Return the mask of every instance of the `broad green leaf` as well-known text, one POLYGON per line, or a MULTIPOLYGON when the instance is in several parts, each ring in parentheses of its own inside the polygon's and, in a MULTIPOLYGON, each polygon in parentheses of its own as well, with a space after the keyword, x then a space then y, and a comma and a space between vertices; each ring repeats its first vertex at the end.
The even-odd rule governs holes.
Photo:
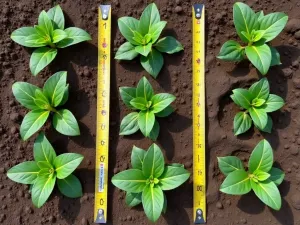
POLYGON ((69 176, 79 165, 82 161, 84 157, 80 154, 74 153, 65 153, 56 157, 53 162, 57 176, 58 179, 63 179, 69 176))
POLYGON ((280 55, 276 48, 275 48, 271 46, 269 46, 271 50, 271 56, 272 54, 271 58, 272 56, 271 61, 271 66, 280 65, 282 64, 280 59, 280 55))
POLYGON ((152 48, 152 43, 148 43, 147 45, 140 45, 135 47, 135 51, 140 54, 146 57, 147 57, 150 52, 152 48))
POLYGON ((134 40, 140 45, 143 45, 144 43, 144 38, 142 34, 137 31, 133 31, 133 36, 134 34, 133 39, 134 40))
POLYGON ((261 45, 254 44, 246 47, 245 50, 247 56, 251 63, 259 70, 262 75, 266 75, 266 74, 268 71, 271 64, 272 54, 271 56, 271 51, 269 46, 265 44, 261 45))
POLYGON ((43 10, 40 14, 38 20, 38 25, 44 28, 49 36, 52 37, 53 33, 53 25, 51 20, 45 11, 43 10))
POLYGON ((253 173, 258 170, 265 172, 269 172, 272 167, 273 163, 273 153, 272 148, 269 143, 269 142, 265 140, 261 140, 253 150, 249 159, 249 172, 252 173, 253 173))
POLYGON ((288 20, 288 16, 284 13, 278 12, 274 12, 276 13, 271 13, 263 17, 260 22, 260 30, 264 30, 265 32, 263 36, 264 40, 265 38, 267 43, 268 42, 274 39, 284 28, 288 20))
POLYGON ((259 181, 263 181, 267 180, 270 176, 270 174, 266 172, 258 170, 258 172, 257 170, 254 174, 257 180, 259 181))
POLYGON ((249 130, 252 125, 252 121, 248 113, 242 112, 240 112, 236 114, 234 118, 234 133, 236 136, 240 134, 244 133, 249 130))
POLYGON ((148 137, 154 125, 155 121, 155 116, 153 112, 151 111, 140 111, 138 117, 138 125, 141 131, 145 137, 148 137))
POLYGON ((20 129, 20 133, 22 140, 26 140, 32 136, 35 133, 43 126, 47 119, 50 113, 50 112, 45 110, 39 109, 35 109, 37 110, 33 110, 26 114, 22 122, 20 129))
POLYGON ((44 37, 39 34, 35 33, 26 37, 25 42, 28 45, 30 45, 30 47, 40 47, 45 46, 49 43, 48 42, 47 38, 44 37))
POLYGON ((39 176, 36 180, 34 184, 31 192, 32 200, 33 204, 38 208, 40 208, 48 199, 54 188, 56 177, 54 176, 39 176))
POLYGON ((142 149, 135 146, 133 146, 131 157, 131 164, 133 169, 137 169, 142 170, 142 166, 144 159, 144 157, 146 153, 146 151, 142 149))
POLYGON ((181 167, 178 167, 166 166, 163 173, 159 178, 159 184, 162 190, 170 190, 174 189, 178 187, 190 178, 190 173, 185 169, 181 167))
POLYGON ((69 85, 68 83, 65 87, 63 98, 60 103, 59 106, 61 106, 65 104, 68 100, 69 96, 69 85))
POLYGON ((129 135, 134 133, 138 131, 139 129, 138 121, 139 113, 136 112, 132 112, 124 117, 121 122, 120 127, 120 131, 119 135, 129 135))
POLYGON ((150 83, 147 79, 148 78, 144 77, 142 78, 141 78, 137 86, 136 91, 136 97, 141 97, 149 101, 152 99, 154 92, 152 87, 150 83))
POLYGON ((150 178, 150 177, 155 178, 159 178, 162 174, 164 171, 164 158, 162 153, 160 149, 156 144, 152 144, 149 148, 145 155, 143 164, 142 165, 142 170, 145 177, 150 178))
POLYGON ((268 116, 264 109, 251 107, 250 109, 249 107, 249 112, 252 119, 255 125, 258 129, 262 130, 266 127, 268 120, 268 116))
POLYGON ((132 17, 122 17, 118 19, 118 26, 121 33, 125 38, 128 41, 132 44, 134 45, 138 45, 140 44, 133 39, 134 35, 134 31, 137 31, 138 29, 139 21, 136 19, 132 17))
POLYGON ((36 25, 34 26, 36 33, 45 38, 49 45, 51 42, 51 34, 48 33, 48 31, 44 26, 40 25, 36 25))
POLYGON ((17 29, 13 31, 11 35, 11 39, 15 42, 23 46, 28 47, 38 47, 35 44, 27 43, 26 42, 27 37, 34 34, 37 34, 35 28, 33 27, 23 27, 18 29, 17 29))
POLYGON ((154 46, 158 51, 166 53, 171 54, 181 51, 184 49, 181 43, 174 38, 175 37, 169 36, 167 36, 163 38, 157 41, 157 42, 154 46))
POLYGON ((170 163, 172 164, 168 164, 168 166, 175 167, 180 167, 184 168, 184 165, 179 163, 170 163))
POLYGON ((127 191, 125 199, 126 204, 130 207, 133 207, 139 205, 142 201, 142 192, 138 193, 128 193, 127 191))
POLYGON ((153 113, 158 113, 165 109, 168 106, 177 98, 174 95, 165 93, 160 93, 162 94, 157 94, 152 97, 151 99, 152 103, 152 107, 151 108, 153 113))
POLYGON ((155 116, 158 117, 166 117, 170 115, 170 114, 174 112, 174 108, 170 105, 166 107, 166 108, 161 111, 157 113, 155 113, 155 116))
POLYGON ((36 139, 34 143, 33 152, 34 156, 34 160, 38 162, 39 161, 45 161, 51 164, 53 164, 54 160, 56 157, 56 153, 52 146, 48 140, 43 132, 41 132, 36 139))
POLYGON ((254 97, 252 95, 248 90, 240 88, 236 88, 238 89, 234 89, 233 92, 235 100, 239 103, 239 105, 245 109, 249 109, 251 107, 251 103, 254 97))
POLYGON ((34 100, 36 105, 41 109, 48 109, 50 108, 50 104, 47 98, 40 89, 37 89, 35 92, 35 100, 34 100))
POLYGON ((160 129, 160 128, 159 124, 157 120, 156 119, 153 127, 149 135, 149 137, 152 141, 156 141, 158 137, 160 129))
POLYGON ((122 60, 131 60, 137 57, 140 54, 135 50, 135 46, 133 45, 129 42, 125 42, 125 43, 121 45, 116 53, 115 58, 115 59, 122 60))
POLYGON ((284 179, 285 175, 283 171, 277 168, 272 167, 270 171, 268 172, 270 175, 269 180, 275 183, 277 186, 281 184, 284 179))
POLYGON ((46 47, 42 47, 37 49, 32 53, 30 60, 30 69, 31 73, 35 76, 49 64, 53 61, 57 53, 57 49, 50 48, 46 47))
POLYGON ((53 120, 52 122, 55 129, 62 134, 70 136, 76 136, 80 135, 79 125, 78 124, 76 119, 72 113, 69 110, 65 109, 60 109, 62 110, 58 110, 53 116, 53 120))
POLYGON ((281 198, 280 193, 276 185, 272 181, 268 180, 260 182, 257 183, 253 181, 251 181, 251 186, 257 197, 264 203, 275 210, 279 210, 281 207, 281 198))
POLYGON ((66 85, 67 73, 66 71, 62 71, 56 73, 47 79, 47 80, 44 85, 43 90, 44 95, 47 97, 51 105, 51 106, 55 107, 59 105, 61 102, 64 95, 66 85))
POLYGON ((134 98, 136 98, 136 88, 130 87, 120 87, 119 90, 121 98, 125 105, 129 107, 130 108, 134 109, 134 108, 130 103, 130 101, 134 98))
POLYGON ((150 33, 151 27, 155 25, 156 23, 160 22, 160 16, 159 12, 155 3, 151 3, 145 8, 140 18, 140 20, 138 24, 138 29, 141 33, 143 35, 150 33))
MULTIPOLYGON (((266 126, 262 129, 261 130, 261 131, 269 133, 271 133, 273 125, 273 122, 271 117, 269 116, 271 115, 268 115, 267 122, 266 126)), ((259 128, 255 123, 253 124, 258 128, 259 128)))
POLYGON ((165 215, 167 208, 167 200, 165 192, 164 195, 164 202, 162 211, 165 215))
MULTIPOLYGON (((52 171, 48 168, 42 168, 39 166, 41 168, 38 174, 39 177, 43 176, 46 177, 44 176, 50 177, 48 176, 53 176, 53 173, 50 172, 52 171)), ((31 186, 33 186, 32 184, 31 186)))
POLYGON ((142 192, 146 185, 147 179, 148 178, 145 178, 142 171, 137 169, 130 169, 121 172, 113 176, 111 181, 112 181, 113 184, 120 189, 131 193, 138 193, 142 192))
POLYGON ((67 37, 68 37, 67 33, 65 31, 58 29, 57 29, 53 31, 53 35, 52 37, 53 43, 56 43, 66 38, 67 37))
POLYGON ((257 98, 267 100, 267 99, 269 95, 269 83, 267 79, 265 78, 263 78, 258 81, 252 84, 250 88, 249 89, 250 93, 252 94, 254 98, 257 98))
POLYGON ((228 40, 230 41, 225 42, 221 48, 218 56, 217 57, 217 58, 228 61, 240 61, 244 59, 245 57, 245 48, 241 46, 238 42, 232 40, 228 40))
POLYGON ((37 164, 38 165, 40 169, 49 169, 47 170, 52 169, 53 169, 53 167, 49 162, 45 161, 41 161, 37 162, 37 164))
POLYGON ((151 27, 149 33, 151 35, 152 43, 155 43, 158 39, 162 31, 165 27, 167 23, 166 21, 161 21, 157 23, 152 26, 151 27))
POLYGON ((70 175, 63 179, 57 179, 57 185, 61 193, 66 196, 70 198, 77 198, 82 196, 82 187, 80 182, 78 178, 72 174, 70 174, 70 175))
POLYGON ((234 171, 227 176, 222 184, 221 183, 220 191, 227 194, 237 195, 241 195, 246 194, 251 191, 251 188, 250 179, 247 172, 243 170, 237 170, 235 171, 234 171))
POLYGON ((230 174, 232 172, 238 170, 244 170, 244 167, 242 162, 238 157, 234 156, 229 156, 225 157, 218 157, 218 162, 219 168, 224 175, 226 176, 230 174))
POLYGON ((262 106, 266 101, 265 99, 261 99, 255 98, 254 100, 253 98, 252 105, 252 106, 257 108, 258 107, 262 106))
POLYGON ((91 36, 85 31, 82 29, 75 27, 70 27, 64 30, 64 31, 67 35, 67 37, 62 40, 61 41, 57 43, 57 47, 60 48, 64 48, 78 43, 91 40, 91 36))
POLYGON ((242 41, 247 43, 248 41, 241 32, 243 31, 249 34, 255 29, 255 30, 259 30, 257 29, 259 25, 258 22, 255 12, 247 5, 241 2, 236 2, 233 7, 233 18, 235 27, 239 36, 242 40, 242 41))
POLYGON ((25 184, 32 184, 36 181, 35 180, 37 177, 40 170, 36 162, 32 161, 26 161, 28 162, 24 162, 17 165, 8 170, 7 173, 8 178, 15 182, 25 184))
POLYGON ((163 65, 164 61, 162 54, 158 51, 156 49, 152 48, 152 49, 148 55, 147 57, 143 56, 140 57, 140 60, 141 64, 146 71, 155 78, 157 77, 163 65))
POLYGON ((270 94, 265 104, 262 106, 260 107, 266 112, 272 112, 276 111, 281 108, 282 108, 282 107, 285 103, 283 99, 281 97, 274 94, 270 94))
POLYGON ((256 15, 259 22, 260 24, 260 20, 264 17, 264 12, 262 11, 258 12, 256 12, 256 15))
POLYGON ((12 90, 13 94, 18 102, 22 105, 28 109, 34 110, 35 109, 39 109, 39 108, 35 103, 35 92, 36 90, 40 90, 37 86, 24 82, 15 82, 12 86, 12 90))
POLYGON ((161 214, 163 209, 164 201, 164 196, 163 192, 160 187, 156 185, 156 186, 147 185, 144 189, 142 195, 142 202, 144 210, 145 213, 149 220, 153 222, 157 221, 161 214))
POLYGON ((142 110, 146 110, 148 107, 148 102, 144 99, 146 98, 138 97, 137 98, 133 98, 130 102, 131 105, 136 109, 142 110))
POLYGON ((65 21, 62 9, 61 8, 59 5, 56 5, 56 6, 48 10, 47 14, 49 18, 53 21, 58 28, 63 30, 65 25, 65 21))

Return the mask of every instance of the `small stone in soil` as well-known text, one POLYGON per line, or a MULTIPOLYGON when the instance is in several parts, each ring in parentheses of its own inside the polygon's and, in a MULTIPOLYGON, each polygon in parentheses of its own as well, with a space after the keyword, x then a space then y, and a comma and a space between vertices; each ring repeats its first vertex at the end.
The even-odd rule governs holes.
POLYGON ((81 221, 81 225, 88 225, 88 224, 87 220, 84 216, 81 221))
POLYGON ((185 168, 191 168, 192 167, 192 163, 193 162, 189 161, 184 164, 185 166, 185 168))
POLYGON ((219 209, 223 209, 223 204, 221 202, 217 202, 216 205, 217 208, 219 209))
POLYGON ((293 75, 293 71, 289 68, 285 68, 282 70, 285 77, 291 77, 293 75))
POLYGON ((10 114, 10 118, 13 122, 17 122, 19 120, 20 116, 18 113, 12 113, 10 114))
POLYGON ((300 77, 295 77, 294 79, 293 77, 293 82, 294 86, 296 89, 300 89, 300 77))
POLYGON ((181 6, 176 6, 175 9, 176 14, 177 13, 181 13, 183 10, 181 6))
POLYGON ((297 194, 293 194, 293 196, 291 198, 292 205, 295 209, 300 210, 300 193, 295 193, 297 194))

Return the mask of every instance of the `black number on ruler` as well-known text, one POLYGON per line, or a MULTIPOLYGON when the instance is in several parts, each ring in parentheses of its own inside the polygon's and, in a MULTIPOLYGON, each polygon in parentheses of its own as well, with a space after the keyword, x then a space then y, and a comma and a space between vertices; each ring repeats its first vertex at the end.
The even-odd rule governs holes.
POLYGON ((99 203, 100 203, 101 206, 105 205, 104 204, 104 200, 105 199, 101 198, 99 203))
POLYGON ((103 25, 106 30, 106 23, 103 24, 103 25))
POLYGON ((103 156, 100 156, 100 162, 104 162, 105 160, 105 156, 101 155, 103 156))
POLYGON ((199 164, 200 161, 200 156, 199 154, 197 158, 199 164))
POLYGON ((103 140, 101 140, 101 144, 102 146, 105 145, 105 141, 103 140))
POLYGON ((197 191, 201 191, 202 193, 202 185, 197 185, 197 191))
POLYGON ((201 144, 197 144, 197 148, 201 148, 201 144))
POLYGON ((202 170, 198 170, 198 176, 202 175, 202 170))

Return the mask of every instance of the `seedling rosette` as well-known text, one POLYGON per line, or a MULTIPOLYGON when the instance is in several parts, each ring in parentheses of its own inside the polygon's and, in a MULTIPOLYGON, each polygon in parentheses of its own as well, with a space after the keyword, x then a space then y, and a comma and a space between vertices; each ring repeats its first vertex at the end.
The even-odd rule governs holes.
POLYGON ((161 21, 159 12, 155 3, 150 3, 144 10, 139 20, 132 17, 123 17, 118 19, 118 23, 119 29, 122 35, 126 38, 127 42, 126 42, 120 46, 115 56, 115 59, 124 60, 131 60, 135 58, 139 55, 141 55, 140 62, 144 69, 155 78, 157 77, 163 65, 164 61, 163 57, 161 53, 172 54, 183 50, 183 46, 175 38, 171 36, 167 36, 158 40, 161 33, 167 23, 166 21, 161 21))
POLYGON ((284 101, 281 97, 274 94, 269 94, 269 84, 268 79, 264 78, 259 81, 254 83, 249 89, 250 90, 239 88, 233 90, 233 94, 230 96, 235 103, 243 109, 245 109, 245 111, 237 113, 234 118, 234 134, 237 135, 241 134, 249 130, 252 125, 252 121, 257 128, 261 131, 271 133, 272 128, 273 124, 272 119, 268 113, 273 112, 279 109, 284 105, 284 101))
POLYGON ((266 15, 261 11, 256 13, 247 5, 240 2, 236 2, 233 7, 233 20, 238 35, 242 41, 248 45, 244 46, 240 45, 237 41, 231 40, 225 42, 220 51, 218 58, 227 61, 241 61, 247 57, 250 61, 263 75, 267 74, 270 66, 280 65, 281 64, 279 52, 267 43, 277 37, 284 28, 288 20, 288 17, 285 13, 277 12, 266 15))
POLYGON ((46 80, 43 89, 31 84, 24 82, 17 82, 13 84, 12 91, 17 101, 22 105, 31 111, 26 114, 22 122, 20 129, 21 139, 26 140, 39 130, 45 123, 50 115, 53 114, 52 124, 55 129, 62 134, 72 136, 76 136, 80 135, 79 127, 76 119, 72 113, 69 110, 61 108, 68 100, 69 92, 69 86, 66 82, 67 76, 67 72, 64 71, 56 73, 46 80))
POLYGON ((8 178, 15 182, 23 184, 27 184, 31 185, 31 195, 33 204, 39 209, 47 201, 53 190, 56 182, 61 193, 67 197, 72 198, 77 198, 82 196, 82 187, 78 178, 72 174, 73 172, 79 165, 83 159, 82 155, 75 153, 67 153, 57 156, 52 146, 44 134, 45 133, 40 133, 34 144, 34 161, 29 161, 23 162, 9 169, 7 173, 8 178))
POLYGON ((122 87, 119 89, 121 97, 125 105, 130 108, 140 112, 133 112, 124 117, 121 122, 120 129, 120 135, 129 135, 134 133, 140 130, 144 136, 156 140, 159 134, 160 127, 156 117, 165 117, 170 115, 174 110, 170 104, 177 98, 174 95, 165 93, 155 94, 151 85, 147 79, 144 76, 139 82, 136 88, 128 87, 122 87))
POLYGON ((166 213, 167 205, 167 199, 164 191, 175 189, 189 179, 190 173, 180 164, 165 165, 163 154, 160 149, 156 144, 152 144, 147 151, 134 146, 132 150, 131 160, 132 168, 121 172, 113 176, 112 181, 113 184, 120 189, 126 191, 126 204, 131 207, 137 206, 142 203, 145 213, 149 220, 155 222, 160 216, 162 212, 166 213))
POLYGON ((273 163, 273 151, 268 141, 262 139, 254 149, 249 159, 248 167, 248 171, 245 170, 243 164, 241 160, 235 156, 219 157, 218 160, 219 167, 221 171, 226 177, 223 183, 221 184, 220 191, 227 194, 236 195, 241 195, 246 194, 253 190, 256 195, 262 202, 275 210, 280 210, 282 202, 280 193, 277 186, 281 184, 283 180, 285 175, 283 171, 277 168, 272 167, 273 163))
POLYGON ((79 28, 75 27, 70 27, 65 29, 65 21, 62 9, 58 5, 50 9, 47 13, 44 9, 40 14, 38 20, 38 24, 33 27, 23 27, 16 30, 12 32, 11 37, 12 40, 21 45, 26 47, 37 48, 32 54, 30 60, 30 67, 31 73, 35 76, 49 64, 53 61, 57 54, 57 48, 65 48, 72 45, 85 41, 91 40, 91 36, 85 31, 79 28))

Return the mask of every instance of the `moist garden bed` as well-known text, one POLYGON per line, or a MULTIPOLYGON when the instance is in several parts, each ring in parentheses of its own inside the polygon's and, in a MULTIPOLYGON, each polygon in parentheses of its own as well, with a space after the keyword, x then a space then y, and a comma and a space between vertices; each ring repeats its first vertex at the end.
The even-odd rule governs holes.
MULTIPOLYGON (((3 1, 1 15, 1 51, 0 55, 1 81, 0 90, 1 94, 0 157, 0 189, 0 223, 5 224, 92 224, 93 220, 96 116, 97 48, 97 5, 104 2, 71 0, 57 1, 64 11, 67 25, 80 27, 90 33, 93 40, 88 43, 82 43, 65 49, 61 49, 54 62, 36 77, 31 76, 28 65, 31 51, 20 46, 10 39, 11 32, 17 28, 35 24, 40 10, 51 8, 55 3, 51 1, 44 2, 38 1, 3 1), (19 126, 27 111, 15 101, 11 91, 12 84, 17 81, 24 81, 41 86, 50 75, 63 70, 68 71, 68 82, 70 86, 70 98, 66 105, 79 121, 81 135, 77 137, 67 137, 56 132, 49 123, 43 128, 47 133, 48 138, 58 153, 74 152, 82 154, 85 158, 75 173, 82 183, 84 195, 79 199, 69 199, 62 196, 57 189, 44 206, 38 210, 32 206, 28 186, 14 183, 7 178, 6 171, 15 164, 32 159, 33 138, 23 143, 19 136, 19 126)), ((300 133, 299 98, 300 94, 299 45, 299 35, 289 32, 296 29, 300 30, 299 3, 294 0, 278 3, 274 1, 246 1, 255 11, 262 10, 267 12, 282 11, 288 14, 289 20, 296 19, 272 43, 280 51, 282 65, 271 68, 267 76, 270 83, 271 92, 285 98, 286 104, 281 110, 271 114, 274 122, 272 134, 261 133, 252 128, 245 134, 235 137, 232 131, 232 121, 238 109, 230 99, 231 89, 248 87, 259 78, 257 70, 247 62, 237 64, 220 61, 216 59, 222 43, 229 39, 237 39, 232 20, 232 9, 233 1, 212 1, 205 3, 207 16, 206 27, 207 46, 206 67, 207 139, 207 206, 208 224, 282 224, 287 225, 300 224, 299 157, 300 133), (276 166, 284 170, 286 174, 285 180, 279 188, 283 198, 282 210, 276 212, 268 208, 251 193, 241 197, 226 195, 219 192, 219 187, 224 178, 217 166, 217 156, 235 155, 246 161, 254 147, 263 138, 267 139, 273 147, 276 166)), ((177 98, 174 105, 177 111, 165 119, 159 119, 161 130, 157 142, 165 155, 166 161, 182 163, 192 173, 192 80, 191 8, 194 1, 155 1, 160 11, 162 19, 169 22, 162 34, 175 36, 184 45, 184 51, 173 55, 164 55, 165 64, 156 81, 143 70, 138 60, 119 62, 112 59, 111 88, 110 151, 110 165, 109 176, 129 168, 131 151, 133 144, 146 150, 153 142, 139 133, 123 137, 118 135, 121 119, 130 112, 122 102, 117 88, 121 86, 136 86, 142 76, 146 76, 157 93, 166 92, 174 94, 177 98)), ((158 220, 157 224, 192 224, 192 178, 178 189, 167 192, 168 204, 167 213, 158 220)), ((150 224, 140 206, 131 210, 124 204, 125 193, 110 185, 109 190, 108 219, 110 224, 150 224)), ((122 16, 139 17, 148 2, 142 1, 113 1, 112 32, 113 53, 125 40, 117 29, 117 19, 122 16)))

